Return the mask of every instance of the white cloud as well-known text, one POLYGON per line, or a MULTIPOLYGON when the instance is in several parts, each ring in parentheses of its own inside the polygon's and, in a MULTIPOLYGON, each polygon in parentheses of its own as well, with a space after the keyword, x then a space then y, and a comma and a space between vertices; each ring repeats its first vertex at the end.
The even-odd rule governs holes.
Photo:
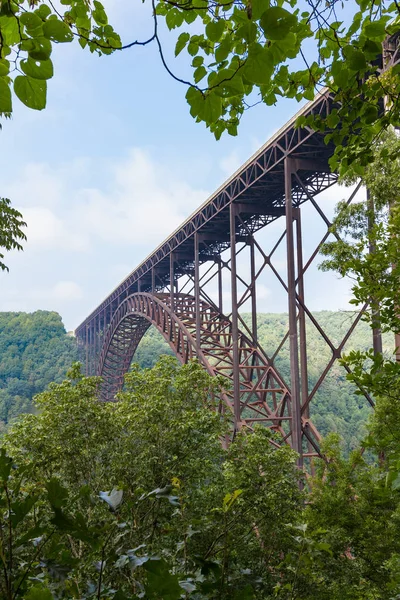
POLYGON ((90 230, 91 235, 116 245, 159 244, 207 197, 207 192, 193 189, 181 179, 181 174, 157 164, 146 151, 136 148, 131 150, 127 158, 119 164, 112 166, 110 174, 110 184, 107 191, 94 188, 81 190, 79 194, 79 216, 80 226, 90 230))
POLYGON ((35 301, 47 301, 45 302, 54 301, 75 301, 81 299, 83 296, 83 291, 79 284, 73 281, 62 281, 62 280, 50 286, 32 287, 27 293, 27 297, 35 301))
POLYGON ((48 208, 39 206, 37 207, 28 207, 23 210, 23 216, 27 224, 27 231, 28 240, 25 247, 28 251, 33 249, 37 250, 62 249, 77 252, 81 252, 87 250, 88 246, 88 241, 85 236, 73 231, 74 224, 66 222, 63 218, 59 217, 52 211, 48 208))
POLYGON ((42 206, 53 206, 59 203, 62 195, 62 182, 48 165, 39 163, 30 163, 22 171, 19 180, 14 182, 7 188, 7 192, 13 200, 14 203, 22 207, 39 205, 42 206))
POLYGON ((80 286, 76 282, 72 281, 60 281, 55 285, 51 291, 51 294, 55 299, 72 301, 81 299, 83 296, 83 292, 80 286))
MULTIPOLYGON (((173 159, 166 165, 161 165, 148 150, 133 147, 123 158, 75 159, 69 163, 52 166, 45 163, 29 164, 24 168, 18 181, 10 174, 3 186, 16 207, 20 208, 28 225, 24 253, 10 253, 11 274, 1 274, 4 289, 0 310, 34 310, 39 308, 59 310, 67 321, 68 328, 74 327, 150 252, 179 226, 209 196, 208 192, 189 184, 190 174, 173 159)), ((317 257, 315 267, 308 269, 305 280, 307 303, 314 309, 347 307, 349 283, 336 280, 334 275, 321 275, 316 266, 320 261, 317 257)), ((257 307, 260 312, 287 311, 287 302, 285 291, 269 268, 265 268, 257 281, 257 307)), ((320 240, 326 227, 309 202, 302 207, 304 263, 320 240)), ((258 233, 256 237, 265 253, 269 253, 285 227, 284 219, 279 219, 258 233)), ((351 190, 334 186, 317 200, 331 219, 335 203, 350 194, 351 190)), ((286 281, 286 244, 284 240, 273 256, 272 263, 286 281)), ((249 250, 245 249, 238 257, 238 272, 248 283, 250 275, 249 250)), ((230 175, 240 161, 234 151, 219 163, 230 175)), ((224 309, 228 312, 231 303, 229 273, 224 272, 224 309)), ((218 299, 215 279, 206 289, 212 298, 218 299)), ((256 250, 256 270, 263 264, 262 255, 256 250)), ((238 284, 239 297, 243 287, 238 284)))

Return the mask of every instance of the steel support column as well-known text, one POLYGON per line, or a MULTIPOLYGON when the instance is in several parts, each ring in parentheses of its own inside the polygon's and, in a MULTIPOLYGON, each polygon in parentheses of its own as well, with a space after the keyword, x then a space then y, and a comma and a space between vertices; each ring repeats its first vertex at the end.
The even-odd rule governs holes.
POLYGON ((194 235, 194 284, 195 306, 196 335, 196 345, 197 355, 199 355, 201 342, 200 337, 200 276, 199 253, 199 239, 197 231, 194 235))
POLYGON ((252 235, 250 242, 250 271, 251 281, 250 285, 251 291, 251 302, 252 324, 252 334, 253 342, 256 347, 257 344, 258 337, 257 328, 257 315, 256 292, 256 277, 255 258, 255 254, 254 239, 252 235))
POLYGON ((174 282, 175 278, 174 271, 174 255, 172 251, 170 254, 170 305, 172 310, 174 310, 174 293, 175 289, 174 282))
POLYGON ((85 373, 87 377, 89 374, 88 370, 89 368, 89 326, 87 323, 86 327, 85 336, 85 373))
POLYGON ((220 314, 223 314, 223 292, 222 271, 222 261, 221 257, 219 257, 218 264, 218 306, 220 314))
POLYGON ((296 239, 297 261, 297 283, 298 297, 300 301, 298 310, 299 314, 300 369, 301 387, 301 404, 306 407, 303 412, 304 417, 309 418, 308 391, 307 345, 306 328, 306 321, 304 307, 305 301, 303 267, 302 233, 301 218, 301 210, 299 206, 298 208, 293 209, 293 213, 296 224, 296 239))
POLYGON ((233 402, 234 412, 235 430, 237 431, 240 426, 240 385, 239 362, 238 329, 238 317, 237 294, 237 278, 236 255, 236 208, 233 202, 230 206, 230 243, 231 265, 231 295, 232 309, 231 313, 232 331, 233 381, 233 402))
MULTIPOLYGON (((371 302, 371 309, 373 324, 375 324, 372 330, 373 334, 373 346, 374 354, 382 353, 383 349, 382 342, 382 334, 379 325, 380 320, 379 305, 372 297, 371 302)), ((371 196, 368 187, 367 190, 367 199, 368 221, 368 230, 370 235, 375 224, 375 211, 374 202, 371 196)), ((375 243, 369 238, 369 254, 375 254, 375 243)), ((400 344, 400 340, 395 337, 396 347, 400 344)))
POLYGON ((294 245, 293 224, 292 189, 292 175, 294 171, 293 161, 289 158, 285 158, 284 172, 285 178, 286 231, 287 253, 288 302, 289 324, 290 362, 291 386, 291 407, 292 411, 291 428, 291 443, 292 447, 298 454, 297 464, 300 469, 303 465, 302 438, 301 419, 301 397, 299 367, 299 359, 297 325, 296 286, 294 245))

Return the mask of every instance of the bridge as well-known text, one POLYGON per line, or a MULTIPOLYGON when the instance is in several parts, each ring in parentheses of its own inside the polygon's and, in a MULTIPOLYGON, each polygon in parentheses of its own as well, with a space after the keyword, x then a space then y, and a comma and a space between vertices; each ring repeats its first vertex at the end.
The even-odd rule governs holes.
MULTIPOLYGON (((335 343, 329 338, 307 306, 303 278, 316 258, 320 247, 328 238, 330 223, 317 196, 337 182, 337 175, 331 172, 328 161, 334 150, 332 144, 325 144, 323 135, 308 128, 296 128, 295 121, 299 115, 319 114, 326 117, 333 103, 325 91, 309 103, 282 128, 112 291, 76 330, 77 339, 85 353, 87 374, 102 375, 101 399, 111 402, 120 388, 141 339, 150 326, 156 327, 182 364, 196 357, 211 375, 222 375, 228 382, 221 398, 221 409, 230 411, 235 430, 260 423, 278 432, 299 454, 300 458, 319 455, 319 434, 310 417, 310 406, 327 375, 340 357, 344 346, 359 321, 361 313, 354 319, 342 341, 335 343), (266 271, 274 276, 286 295, 288 316, 288 331, 275 350, 260 347, 257 332, 257 288, 266 271), (330 349, 330 358, 316 383, 311 387, 308 375, 306 319, 318 332, 330 349), (311 204, 324 223, 325 233, 306 261, 303 256, 302 223, 303 206, 311 204), (282 233, 267 250, 255 234, 275 222, 282 223, 282 233), (276 366, 278 354, 286 343, 290 348, 290 377, 286 380, 276 366), (285 250, 286 275, 273 264, 278 248, 285 250), (244 318, 244 306, 251 317, 244 318)), ((347 200, 351 202, 360 187, 360 183, 347 200)), ((373 404, 372 399, 366 395, 366 402, 373 404)))

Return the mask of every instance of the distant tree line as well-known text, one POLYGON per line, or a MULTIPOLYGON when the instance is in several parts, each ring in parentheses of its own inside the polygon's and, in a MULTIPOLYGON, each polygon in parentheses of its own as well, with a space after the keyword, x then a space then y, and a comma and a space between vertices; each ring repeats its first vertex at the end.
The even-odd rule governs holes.
MULTIPOLYGON (((18 415, 33 410, 32 400, 35 395, 45 390, 50 382, 61 382, 71 364, 79 358, 74 337, 66 333, 60 316, 56 312, 38 311, 33 313, 0 313, 0 418, 3 428, 18 415)), ((366 421, 370 410, 366 401, 361 397, 354 394, 355 386, 347 380, 344 368, 336 364, 312 402, 312 418, 321 433, 338 432, 342 437, 346 451, 356 447, 363 434, 366 421)), ((329 348, 312 324, 307 324, 309 385, 311 390, 331 356, 329 348)), ((287 330, 287 314, 270 314, 258 315, 259 341, 268 353, 272 354, 287 330)), ((155 328, 150 328, 139 345, 134 360, 140 367, 147 368, 154 366, 161 354, 172 355, 171 349, 155 328)), ((354 313, 322 311, 315 315, 321 326, 334 343, 338 345, 354 318, 354 313)), ((359 323, 345 350, 366 351, 371 345, 371 331, 366 323, 359 323)), ((289 349, 286 343, 276 361, 277 368, 289 382, 289 349)), ((249 315, 244 315, 245 319, 250 320, 249 315)))

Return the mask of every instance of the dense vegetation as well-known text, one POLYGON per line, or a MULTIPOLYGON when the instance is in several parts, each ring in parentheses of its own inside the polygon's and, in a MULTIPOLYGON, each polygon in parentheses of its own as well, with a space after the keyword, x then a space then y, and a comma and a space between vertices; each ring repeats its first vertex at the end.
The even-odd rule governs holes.
MULTIPOLYGON (((399 596, 400 519, 400 478, 390 462, 391 451, 398 446, 398 430, 385 427, 385 408, 374 413, 370 426, 370 456, 381 457, 372 467, 357 450, 347 461, 341 457, 335 437, 325 443, 326 462, 319 460, 311 492, 297 485, 302 476, 295 466, 296 454, 286 445, 278 449, 269 443, 271 433, 261 426, 251 435, 240 433, 228 447, 221 443, 228 425, 213 407, 217 382, 195 363, 179 367, 171 357, 164 357, 153 369, 142 371, 136 366, 128 376, 119 403, 102 404, 96 400, 97 378, 83 378, 77 365, 62 384, 54 384, 36 399, 38 413, 21 416, 5 439, 5 449, 0 454, 0 595, 7 600, 103 599, 108 600, 206 600, 273 600, 396 600, 399 596)), ((400 405, 391 405, 393 423, 400 423, 400 405)))
POLYGON ((8 312, 0 313, 0 421, 2 429, 9 421, 22 412, 30 412, 32 408, 32 400, 33 396, 43 391, 51 381, 60 382, 65 376, 67 370, 77 357, 75 339, 67 335, 60 316, 56 312, 38 311, 33 313, 18 313, 8 312))
MULTIPOLYGON (((330 432, 337 432, 342 436, 345 450, 348 451, 356 447, 365 432, 365 426, 370 410, 368 402, 361 396, 355 394, 356 386, 346 379, 346 370, 336 362, 312 402, 311 409, 313 421, 323 436, 330 432)), ((311 391, 332 356, 331 350, 315 327, 308 321, 307 329, 308 365, 309 387, 311 391)), ((258 330, 259 342, 268 355, 272 355, 278 346, 288 329, 288 314, 282 313, 258 314, 258 330)), ((313 314, 320 325, 335 346, 339 346, 355 317, 356 313, 343 311, 338 312, 323 311, 313 314)), ((134 359, 141 367, 151 367, 156 363, 161 353, 173 354, 168 345, 153 327, 151 328, 140 344, 134 359)), ((367 323, 360 321, 345 347, 345 351, 365 351, 370 348, 372 337, 371 331, 367 323)), ((286 341, 276 360, 276 366, 285 379, 290 380, 289 345, 286 341)), ((388 353, 393 345, 393 336, 385 335, 385 347, 388 353)), ((250 315, 244 315, 244 320, 250 323, 250 315)))
MULTIPOLYGON (((61 382, 69 366, 78 358, 74 338, 66 334, 60 316, 55 312, 38 311, 32 314, 20 313, 0 313, 0 418, 4 426, 20 413, 32 411, 32 396, 45 390, 50 382, 61 382)), ((355 386, 346 380, 344 368, 337 363, 313 400, 312 409, 313 420, 322 433, 337 432, 342 435, 347 450, 356 447, 364 432, 364 426, 370 410, 363 398, 354 394, 355 386)), ((260 314, 258 319, 260 344, 271 355, 288 329, 287 314, 260 314)), ((329 348, 315 328, 309 323, 307 328, 309 356, 309 379, 311 390, 326 365, 331 355, 329 348)), ((142 367, 152 367, 161 355, 172 353, 168 345, 155 328, 151 328, 140 343, 134 360, 142 367)), ((324 311, 314 314, 322 327, 336 346, 340 343, 353 318, 353 313, 324 311)), ((371 345, 371 333, 367 323, 360 323, 345 349, 366 351, 371 345)), ((285 378, 289 381, 289 344, 285 344, 276 362, 278 368, 285 378)), ((391 337, 387 341, 390 348, 391 337)))

